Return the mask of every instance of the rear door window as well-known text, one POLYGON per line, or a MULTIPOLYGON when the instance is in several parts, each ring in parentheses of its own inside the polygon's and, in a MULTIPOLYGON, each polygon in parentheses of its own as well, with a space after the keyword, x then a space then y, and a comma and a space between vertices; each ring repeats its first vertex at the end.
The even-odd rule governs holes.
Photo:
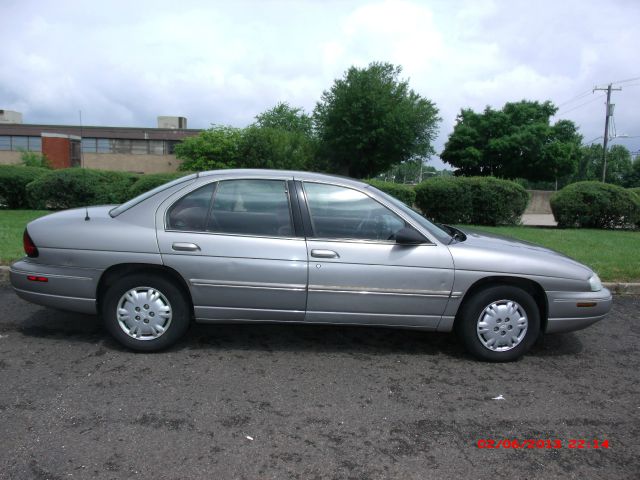
POLYGON ((244 179, 246 180, 229 180, 220 182, 214 196, 213 205, 208 221, 207 230, 212 232, 261 236, 279 236, 289 237, 293 236, 293 229, 289 199, 286 182, 281 180, 244 179))

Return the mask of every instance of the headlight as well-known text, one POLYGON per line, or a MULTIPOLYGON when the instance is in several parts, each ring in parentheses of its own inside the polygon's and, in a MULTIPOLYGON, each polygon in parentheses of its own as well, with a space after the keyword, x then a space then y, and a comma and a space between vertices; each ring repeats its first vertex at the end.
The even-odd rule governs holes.
POLYGON ((589 282, 591 290, 595 292, 598 291, 602 290, 603 287, 600 279, 597 274, 595 274, 589 278, 589 282))

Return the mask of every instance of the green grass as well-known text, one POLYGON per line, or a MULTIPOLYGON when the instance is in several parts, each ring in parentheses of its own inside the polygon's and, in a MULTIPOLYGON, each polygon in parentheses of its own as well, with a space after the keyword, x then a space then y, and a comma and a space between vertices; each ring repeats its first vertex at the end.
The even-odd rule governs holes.
POLYGON ((22 239, 23 232, 27 223, 50 212, 46 211, 30 210, 0 210, 0 263, 5 265, 23 256, 24 254, 22 239))
POLYGON ((502 227, 468 226, 474 229, 512 237, 541 245, 565 254, 578 261, 592 268, 600 277, 604 281, 636 282, 640 281, 640 232, 585 229, 561 229, 526 227, 522 226, 514 227, 502 227))
MULTIPOLYGON (((548 247, 565 254, 593 268, 600 276, 603 281, 640 281, 640 232, 580 229, 563 229, 523 227, 475 227, 471 228, 513 237, 548 247)), ((0 264, 7 264, 23 256, 22 239, 23 230, 28 222, 50 212, 31 210, 0 210, 0 264)))

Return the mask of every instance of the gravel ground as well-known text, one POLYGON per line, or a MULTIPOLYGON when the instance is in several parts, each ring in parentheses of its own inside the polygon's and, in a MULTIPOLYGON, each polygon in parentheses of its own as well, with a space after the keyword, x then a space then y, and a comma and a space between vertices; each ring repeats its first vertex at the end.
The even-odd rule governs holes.
POLYGON ((260 478, 286 479, 465 478, 640 478, 640 354, 640 297, 617 298, 610 318, 581 332, 546 337, 523 360, 509 364, 482 364, 469 358, 452 335, 360 328, 274 325, 246 326, 194 326, 184 340, 170 351, 158 354, 136 354, 124 350, 105 333, 96 318, 45 309, 22 302, 7 288, 0 290, 0 429, 0 478, 58 479, 77 478, 203 479, 260 478), (560 449, 479 449, 478 439, 561 439, 560 449), (609 440, 609 449, 569 449, 570 439, 609 440))

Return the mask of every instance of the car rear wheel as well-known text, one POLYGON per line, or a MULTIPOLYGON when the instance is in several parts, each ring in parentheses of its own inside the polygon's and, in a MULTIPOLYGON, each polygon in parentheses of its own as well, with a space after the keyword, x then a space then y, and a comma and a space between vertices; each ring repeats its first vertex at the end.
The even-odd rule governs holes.
POLYGON ((120 343, 129 348, 140 351, 158 351, 170 346, 183 336, 189 325, 189 305, 181 289, 165 278, 139 274, 135 274, 119 279, 106 291, 102 304, 101 313, 107 329, 120 343))
POLYGON ((492 286, 478 291, 463 304, 456 321, 456 329, 459 337, 469 352, 482 360, 498 362, 514 361, 528 351, 536 340, 540 331, 540 314, 537 304, 530 294, 520 288, 509 286, 492 286))

